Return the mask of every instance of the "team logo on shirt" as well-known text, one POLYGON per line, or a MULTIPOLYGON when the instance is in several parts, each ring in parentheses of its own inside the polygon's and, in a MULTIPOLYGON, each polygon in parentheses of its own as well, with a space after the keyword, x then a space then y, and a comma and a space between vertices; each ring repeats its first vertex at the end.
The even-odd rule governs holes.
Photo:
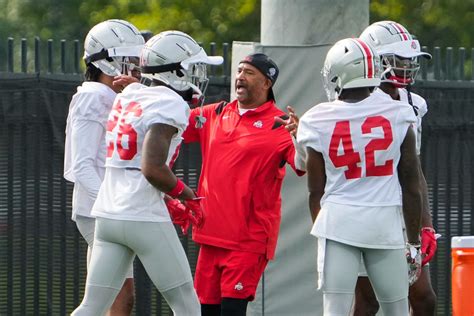
POLYGON ((263 122, 260 120, 259 120, 253 123, 253 125, 254 127, 261 128, 263 127, 263 122))
POLYGON ((239 291, 243 290, 244 287, 243 286, 241 282, 238 282, 234 287, 235 290, 239 291))

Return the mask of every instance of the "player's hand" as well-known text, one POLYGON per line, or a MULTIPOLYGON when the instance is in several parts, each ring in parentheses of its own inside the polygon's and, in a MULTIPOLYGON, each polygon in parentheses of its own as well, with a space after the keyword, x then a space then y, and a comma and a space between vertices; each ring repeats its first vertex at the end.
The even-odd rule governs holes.
POLYGON ((205 213, 201 205, 201 201, 204 197, 197 197, 193 199, 189 199, 184 201, 184 205, 185 205, 189 214, 189 221, 198 229, 202 227, 205 221, 205 213))
POLYGON ((125 75, 118 75, 120 76, 115 76, 112 84, 115 86, 119 86, 123 89, 124 88, 130 84, 135 82, 139 82, 139 79, 133 76, 125 75))
POLYGON ((405 252, 407 262, 408 266, 408 277, 410 286, 415 283, 421 274, 422 268, 421 248, 419 244, 414 244, 406 243, 405 252))
POLYGON ((177 199, 173 199, 169 197, 166 197, 165 200, 166 205, 170 214, 170 216, 174 224, 179 225, 184 235, 186 235, 190 224, 190 219, 189 212, 186 206, 177 199))
POLYGON ((296 114, 294 110, 291 106, 287 106, 288 114, 289 118, 285 120, 278 116, 274 118, 276 122, 277 122, 285 126, 285 127, 293 137, 296 137, 297 130, 299 122, 299 118, 296 114))
POLYGON ((422 262, 422 266, 426 265, 434 256, 437 249, 437 243, 434 229, 430 227, 423 227, 421 231, 421 244, 422 262))

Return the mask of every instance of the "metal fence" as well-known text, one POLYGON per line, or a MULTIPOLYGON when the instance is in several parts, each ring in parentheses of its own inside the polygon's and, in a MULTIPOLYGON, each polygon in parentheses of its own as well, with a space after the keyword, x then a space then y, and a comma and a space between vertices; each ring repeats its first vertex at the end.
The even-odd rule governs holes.
MULTIPOLYGON (((83 70, 82 65, 82 59, 83 45, 79 40, 56 40, 50 39, 43 41, 37 37, 32 40, 24 38, 16 39, 9 37, 6 41, 0 42, 0 56, 4 63, 0 68, 0 72, 21 73, 42 73, 81 74, 83 70)), ((464 47, 455 48, 451 47, 443 48, 439 47, 429 48, 425 46, 421 50, 431 52, 434 60, 428 61, 422 57, 420 80, 450 80, 465 81, 474 80, 474 48, 469 49, 464 47)), ((211 66, 209 75, 230 78, 230 46, 228 42, 217 45, 214 41, 206 45, 202 45, 212 56, 219 52, 224 58, 224 64, 220 66, 211 66)))
MULTIPOLYGON (((36 39, 31 43, 9 39, 4 46, 0 44, 0 57, 4 53, 6 63, 0 67, 0 315, 67 315, 78 305, 83 294, 86 270, 85 263, 86 245, 70 218, 72 185, 63 179, 64 130, 70 98, 82 80, 81 55, 82 48, 78 41, 41 41, 36 39)), ((450 236, 474 234, 473 204, 474 194, 474 110, 474 72, 472 68, 473 49, 470 60, 466 57, 466 49, 448 49, 434 48, 432 62, 422 65, 422 72, 413 90, 426 98, 430 107, 423 124, 422 164, 426 175, 435 226, 443 236, 439 241, 438 253, 431 265, 432 281, 438 296, 438 315, 450 315, 450 236)), ((135 315, 171 315, 169 308, 151 283, 138 259, 135 265, 136 300, 135 315)), ((230 74, 230 53, 228 44, 218 45, 204 45, 211 55, 218 51, 224 55, 224 65, 210 68, 211 79, 208 102, 229 98, 230 74)), ((174 171, 192 186, 196 186, 201 165, 198 147, 184 146, 174 171)), ((187 237, 180 236, 194 272, 198 247, 187 237)))
MULTIPOLYGON (((58 55, 54 48, 55 44, 51 39, 43 47, 37 38, 34 42, 34 54, 30 57, 25 39, 21 41, 19 53, 15 50, 14 41, 9 38, 7 45, 6 71, 0 71, 0 315, 67 315, 80 303, 83 295, 86 272, 85 260, 86 244, 70 219, 71 211, 72 184, 63 179, 64 133, 69 101, 82 79, 78 41, 72 41, 72 51, 68 51, 68 43, 61 40, 58 55), (16 67, 16 56, 21 61, 20 68, 16 67), (41 56, 46 56, 46 62, 41 62, 41 56)), ((154 287, 137 258, 135 265, 136 300, 134 310, 135 315, 172 315, 171 311, 154 287)), ((174 168, 175 173, 192 187, 196 187, 200 169, 200 149, 196 146, 184 145, 174 168)), ((210 81, 206 101, 229 100, 229 65, 210 68, 210 81)), ((179 234, 194 272, 197 256, 197 246, 190 238, 179 234)), ((228 56, 228 44, 218 47, 228 56)), ((214 53, 218 46, 211 42, 210 53, 214 53)))
MULTIPOLYGON (((452 47, 448 47, 443 50, 441 47, 434 47, 432 51, 433 60, 429 62, 425 59, 421 57, 421 80, 433 80, 438 81, 442 80, 457 81, 463 81, 474 80, 474 48, 471 48, 470 53, 470 59, 468 55, 469 50, 464 47, 460 47, 456 49, 452 47)), ((425 52, 430 50, 425 46, 421 48, 425 52)))
MULTIPOLYGON (((66 41, 68 40, 56 40, 50 39, 43 41, 36 37, 33 41, 22 38, 18 40, 10 37, 4 42, 0 42, 0 57, 6 63, 0 66, 0 72, 17 73, 70 74, 82 74, 83 70, 82 58, 83 44, 78 40, 66 41)), ((218 52, 224 59, 224 65, 210 67, 210 76, 230 78, 230 48, 229 43, 224 43, 217 45, 214 41, 206 45, 201 44, 210 55, 214 55, 218 52)))

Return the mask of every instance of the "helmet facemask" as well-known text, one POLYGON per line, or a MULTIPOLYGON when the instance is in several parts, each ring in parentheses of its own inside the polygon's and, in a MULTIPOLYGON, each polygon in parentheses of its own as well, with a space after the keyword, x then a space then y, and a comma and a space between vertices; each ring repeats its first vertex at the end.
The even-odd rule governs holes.
POLYGON ((390 21, 382 21, 371 24, 363 31, 360 37, 369 44, 378 52, 381 57, 383 68, 381 82, 387 82, 392 84, 399 89, 413 84, 420 66, 417 59, 421 56, 430 59, 431 55, 426 52, 422 52, 419 41, 412 35, 408 31, 404 26, 396 22, 390 21))
POLYGON ((137 57, 123 57, 121 63, 122 68, 121 73, 124 75, 132 76, 138 79, 141 77, 139 65, 139 58, 137 57))
POLYGON ((416 76, 420 68, 419 62, 417 57, 406 58, 393 54, 384 54, 382 57, 382 62, 384 70, 382 74, 381 82, 386 82, 390 83, 399 88, 414 84, 416 76))
POLYGON ((209 80, 207 76, 207 69, 206 64, 202 63, 189 65, 187 70, 183 68, 181 64, 176 64, 174 70, 159 73, 161 66, 144 67, 142 77, 146 78, 142 82, 152 82, 149 80, 156 80, 168 86, 183 95, 190 95, 184 99, 194 105, 201 105, 204 101, 204 97, 208 84, 209 80))
POLYGON ((141 61, 142 67, 142 76, 153 80, 157 80, 168 86, 178 92, 185 92, 189 90, 192 97, 190 103, 197 106, 202 105, 204 101, 204 97, 209 81, 207 74, 207 65, 206 61, 208 57, 202 48, 199 47, 199 52, 179 62, 153 66, 147 66, 148 62, 145 58, 141 61))
POLYGON ((338 77, 331 74, 331 69, 325 65, 321 71, 321 72, 323 79, 323 84, 326 95, 329 101, 333 101, 337 99, 341 91, 342 91, 340 85, 340 81, 338 77))
POLYGON ((91 63, 105 74, 109 76, 126 75, 132 75, 139 78, 139 73, 137 74, 139 59, 138 57, 142 46, 140 45, 135 47, 129 47, 113 48, 96 53, 85 57, 86 64, 91 63), (131 55, 124 55, 129 54, 131 55))
POLYGON ((185 33, 178 31, 165 31, 149 39, 145 45, 140 57, 140 65, 142 76, 142 82, 149 85, 154 81, 158 81, 172 89, 182 96, 185 101, 197 106, 201 106, 201 115, 198 116, 200 128, 206 119, 202 116, 202 107, 204 100, 204 94, 208 86, 208 82, 206 65, 220 65, 224 59, 220 56, 207 56, 203 48, 191 37, 185 33))

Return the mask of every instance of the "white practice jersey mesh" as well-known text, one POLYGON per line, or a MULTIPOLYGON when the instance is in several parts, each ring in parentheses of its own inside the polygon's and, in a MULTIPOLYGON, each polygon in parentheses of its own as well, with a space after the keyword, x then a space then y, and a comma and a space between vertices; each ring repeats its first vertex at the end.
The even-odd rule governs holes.
MULTIPOLYGON (((417 107, 417 120, 415 124, 416 130, 416 150, 418 155, 420 155, 421 149, 422 125, 422 119, 427 112, 428 112, 428 108, 427 103, 425 99, 419 95, 412 92, 410 92, 412 100, 413 106, 417 107)), ((400 88, 399 91, 400 97, 400 101, 405 103, 409 103, 407 90, 400 88)), ((382 94, 386 94, 380 89, 376 89, 373 93, 382 94)))
MULTIPOLYGON (((410 92, 413 104, 413 105, 417 107, 417 113, 418 111, 416 126, 416 146, 417 154, 420 155, 421 151, 422 124, 422 119, 428 111, 428 107, 426 102, 424 98, 412 92, 410 92)), ((400 95, 401 101, 408 103, 408 94, 406 89, 399 89, 399 93, 400 95)))
POLYGON ((79 86, 70 103, 66 127, 65 151, 64 164, 64 178, 75 183, 72 204, 72 218, 75 219, 76 215, 80 215, 89 217, 98 191, 105 172, 105 163, 106 151, 105 138, 107 118, 117 94, 109 87, 104 84, 96 82, 85 82, 79 86))
POLYGON ((149 87, 135 83, 128 86, 116 99, 108 121, 106 141, 108 146, 105 177, 92 212, 94 216, 116 219, 140 221, 169 221, 170 219, 168 211, 163 200, 163 193, 151 185, 140 171, 141 157, 141 152, 145 135, 153 124, 160 123, 175 126, 179 130, 172 138, 168 154, 167 163, 169 164, 176 156, 178 148, 182 140, 182 134, 187 127, 190 110, 186 102, 175 92, 163 86, 149 87))
POLYGON ((322 103, 314 107, 304 114, 300 121, 296 141, 323 154, 327 178, 324 195, 321 201, 322 206, 325 201, 347 205, 372 206, 394 206, 401 205, 397 168, 400 157, 400 147, 406 135, 407 129, 417 120, 411 106, 402 102, 392 100, 388 95, 374 94, 357 103, 348 103, 337 100, 333 102, 322 103))
POLYGON ((107 125, 106 143, 108 144, 106 167, 127 168, 140 168, 141 158, 141 151, 145 135, 151 125, 158 123, 166 124, 177 128, 178 132, 173 138, 170 147, 167 163, 169 162, 182 139, 181 135, 187 127, 190 110, 188 105, 177 93, 170 89, 162 86, 148 87, 137 82, 126 87, 123 92, 119 94, 115 100, 107 125))
MULTIPOLYGON (((64 177, 71 182, 75 182, 75 177, 73 172, 75 161, 73 161, 71 155, 72 151, 71 146, 71 140, 69 136, 72 134, 72 128, 74 121, 81 120, 97 122, 103 126, 105 131, 106 126, 107 116, 111 109, 114 100, 116 96, 115 92, 107 86, 101 83, 95 82, 85 82, 77 88, 77 92, 73 96, 70 105, 67 119, 65 149, 64 172, 64 177)), ((96 164, 103 168, 105 164, 105 155, 106 151, 105 141, 101 147, 100 146, 96 164)))

